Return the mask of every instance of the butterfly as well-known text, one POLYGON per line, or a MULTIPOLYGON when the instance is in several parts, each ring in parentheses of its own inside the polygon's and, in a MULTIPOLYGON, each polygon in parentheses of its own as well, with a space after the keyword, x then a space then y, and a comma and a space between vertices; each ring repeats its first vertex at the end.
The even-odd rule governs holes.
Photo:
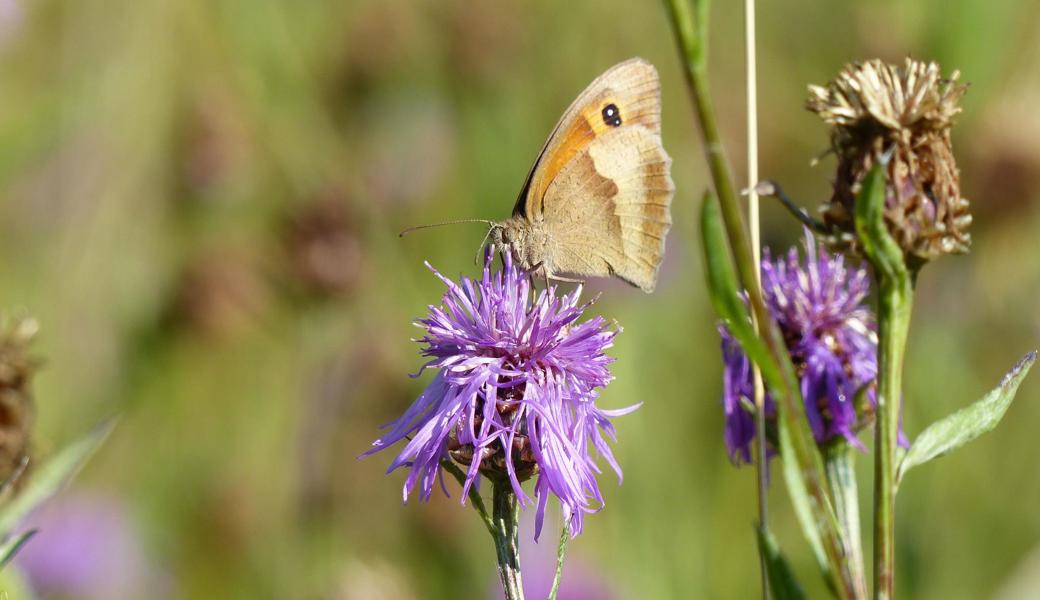
POLYGON ((615 276, 648 292, 653 291, 665 249, 665 239, 671 225, 670 206, 675 190, 670 174, 671 159, 663 148, 660 135, 660 84, 655 66, 637 57, 613 66, 593 81, 563 113, 538 155, 519 194, 512 217, 491 227, 491 241, 511 252, 519 266, 549 279, 562 279, 561 274, 593 277, 615 276))
POLYGON ((635 57, 611 67, 591 83, 565 111, 538 154, 520 192, 511 217, 501 222, 468 219, 490 224, 489 239, 497 247, 510 253, 519 266, 538 278, 573 281, 564 274, 582 277, 617 277, 649 293, 654 290, 671 222, 670 207, 675 188, 670 175, 671 160, 662 145, 660 134, 660 84, 656 69, 649 62, 635 57))

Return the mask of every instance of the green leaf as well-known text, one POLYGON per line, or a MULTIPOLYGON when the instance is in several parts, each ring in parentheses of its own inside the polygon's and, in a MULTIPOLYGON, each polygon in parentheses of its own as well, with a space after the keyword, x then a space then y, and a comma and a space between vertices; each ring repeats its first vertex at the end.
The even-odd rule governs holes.
POLYGON ((833 580, 829 564, 817 525, 812 504, 800 466, 795 458, 789 427, 785 419, 778 419, 777 424, 783 475, 787 486, 796 517, 802 529, 825 580, 829 583, 833 580))
POLYGON ((772 597, 778 600, 802 600, 805 595, 788 563, 780 550, 779 546, 773 535, 766 527, 760 525, 756 527, 758 535, 759 550, 766 568, 768 582, 772 597))
POLYGON ((15 556, 25 543, 37 533, 38 529, 33 529, 16 536, 10 537, 0 545, 0 569, 4 568, 15 556))
POLYGON ((702 203, 701 219, 702 237, 704 248, 705 271, 709 293, 713 307, 731 334, 741 346, 747 356, 759 366, 764 380, 769 388, 782 387, 781 376, 765 345, 755 332, 747 307, 740 294, 737 279, 725 233, 720 210, 716 199, 709 193, 705 193, 702 203))
MULTIPOLYGON (((707 284, 713 306, 731 334, 738 342, 749 358, 759 366, 766 386, 770 389, 784 389, 784 384, 780 370, 763 341, 756 334, 745 304, 738 290, 737 279, 725 233, 720 210, 715 198, 706 192, 702 204, 701 223, 707 284)), ((826 581, 833 585, 832 570, 823 546, 820 528, 821 519, 834 520, 827 507, 814 508, 807 485, 806 477, 794 446, 789 419, 777 418, 779 441, 784 476, 796 515, 826 581)), ((807 447, 816 452, 815 443, 808 437, 807 447)), ((811 436, 806 423, 804 435, 811 436)), ((785 414, 784 406, 780 402, 779 410, 785 414)), ((816 458, 822 466, 822 461, 817 454, 816 458)))
POLYGON ((932 424, 919 435, 900 464, 898 481, 910 469, 955 450, 996 427, 1012 402, 1021 383, 1036 360, 1037 352, 1033 351, 1024 356, 1004 377, 999 386, 971 405, 961 409, 932 424))
POLYGON ((108 422, 76 441, 65 447, 49 460, 38 467, 25 487, 7 504, 0 511, 0 535, 9 536, 16 526, 35 508, 62 489, 111 431, 115 422, 108 422))

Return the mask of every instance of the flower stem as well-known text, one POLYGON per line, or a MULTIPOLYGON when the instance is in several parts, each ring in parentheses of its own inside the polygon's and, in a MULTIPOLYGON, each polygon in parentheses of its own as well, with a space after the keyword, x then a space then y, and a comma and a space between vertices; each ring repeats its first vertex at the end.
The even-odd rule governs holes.
POLYGON ((896 460, 900 414, 902 367, 912 308, 913 276, 907 266, 902 249, 889 232, 884 213, 888 186, 886 171, 890 155, 881 155, 862 181, 855 205, 855 228, 864 253, 871 264, 878 283, 878 377, 874 493, 874 597, 879 600, 891 600, 894 596, 895 544, 895 502, 897 469, 896 460))
POLYGON ((524 596, 519 560, 518 528, 519 504, 508 480, 492 482, 492 517, 495 529, 495 542, 499 573, 506 600, 523 600, 524 596))
POLYGON ((825 450, 825 468, 835 510, 844 543, 846 559, 855 587, 857 598, 867 598, 866 580, 861 537, 857 479, 854 468, 856 450, 842 438, 829 445, 825 450))
POLYGON ((561 534, 558 546, 556 568, 554 577, 550 591, 546 600, 556 600, 557 595, 562 578, 562 574, 566 549, 568 543, 570 539, 570 530, 566 519, 561 529, 561 534))
POLYGON ((733 182, 733 177, 726 159, 708 89, 706 53, 708 0, 694 0, 692 9, 689 0, 665 0, 683 64, 685 77, 699 125, 707 161, 718 200, 729 244, 742 286, 747 292, 752 311, 771 359, 769 387, 780 404, 780 418, 788 423, 791 434, 793 456, 784 456, 784 460, 794 460, 810 500, 814 529, 818 532, 835 592, 841 598, 854 597, 854 588, 848 568, 844 563, 842 544, 824 480, 822 459, 810 431, 796 376, 782 336, 764 302, 750 243, 733 182))
POLYGON ((874 576, 875 598, 888 600, 894 597, 895 551, 895 533, 896 455, 899 428, 902 370, 912 305, 912 282, 906 270, 889 273, 879 272, 879 327, 877 415, 875 473, 875 485, 874 576))

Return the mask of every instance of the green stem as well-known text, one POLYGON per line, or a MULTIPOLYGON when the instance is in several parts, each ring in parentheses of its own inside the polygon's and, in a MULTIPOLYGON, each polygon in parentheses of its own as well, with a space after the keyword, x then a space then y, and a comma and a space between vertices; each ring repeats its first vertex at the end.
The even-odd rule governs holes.
POLYGON ((875 598, 888 600, 894 597, 895 553, 895 531, 896 459, 900 414, 902 370, 912 307, 912 285, 908 274, 904 271, 891 274, 878 272, 880 294, 878 319, 879 327, 877 415, 875 472, 875 485, 874 576, 875 598))
POLYGON ((855 588, 857 598, 867 598, 866 580, 861 537, 858 490, 854 467, 856 450, 844 440, 836 440, 825 449, 825 468, 835 510, 845 547, 846 561, 849 566, 855 588))
POLYGON ((844 562, 843 549, 836 521, 825 487, 822 459, 813 439, 800 395, 797 377, 788 355, 782 335, 764 303, 755 268, 750 242, 724 151, 708 89, 706 50, 707 28, 707 0, 698 0, 696 14, 688 0, 665 0, 679 48, 687 86, 692 98, 705 152, 730 246, 742 286, 747 292, 754 317, 761 328, 762 336, 779 376, 768 382, 770 389, 781 404, 780 417, 789 424, 794 457, 798 466, 810 499, 815 526, 823 543, 824 551, 835 584, 834 589, 840 598, 854 597, 855 589, 850 573, 844 562))
POLYGON ((890 234, 884 217, 887 185, 886 174, 888 155, 882 154, 863 180, 855 205, 855 228, 864 253, 871 264, 878 284, 878 376, 874 495, 874 598, 881 600, 891 600, 894 596, 895 548, 895 502, 897 469, 896 458, 900 415, 902 367, 912 308, 913 278, 906 264, 902 249, 890 234))
POLYGON ((546 600, 556 600, 557 595, 562 578, 563 567, 564 563, 566 548, 570 538, 570 531, 566 519, 561 529, 561 534, 558 546, 556 569, 550 592, 546 600))
POLYGON ((523 600, 524 596, 519 560, 518 527, 519 507, 516 497, 508 480, 492 482, 492 518, 495 530, 495 542, 499 573, 506 600, 523 600))

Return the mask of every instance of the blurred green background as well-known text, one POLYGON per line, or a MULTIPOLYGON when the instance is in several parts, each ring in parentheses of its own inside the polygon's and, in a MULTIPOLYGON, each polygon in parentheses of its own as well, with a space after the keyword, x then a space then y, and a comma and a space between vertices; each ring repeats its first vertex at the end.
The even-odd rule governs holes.
MULTIPOLYGON (((603 477, 607 506, 571 545, 564 598, 750 598, 757 592, 753 471, 730 466, 721 441, 720 362, 712 314, 703 288, 694 203, 709 182, 663 6, 614 0, 541 1, 0 0, 0 308, 40 319, 36 447, 46 454, 109 415, 123 415, 119 427, 66 495, 106 503, 121 517, 141 569, 107 597, 385 599, 494 597, 497 586, 491 542, 470 510, 437 494, 429 504, 401 504, 402 471, 385 477, 390 451, 358 462, 381 424, 400 414, 429 379, 408 379, 421 363, 411 321, 442 294, 424 259, 450 275, 471 274, 482 228, 463 225, 397 238, 405 226, 460 217, 505 218, 543 138, 571 99, 604 68, 636 54, 654 62, 662 75, 664 144, 674 159, 675 221, 658 290, 652 295, 608 281, 588 286, 604 296, 593 309, 625 326, 615 348, 617 379, 601 397, 608 408, 644 401, 642 409, 617 421, 624 486, 603 477)), ((811 207, 827 196, 833 162, 808 165, 827 145, 826 129, 802 107, 807 84, 829 81, 849 59, 934 59, 972 83, 955 135, 964 195, 974 203, 973 253, 929 265, 920 280, 909 349, 905 425, 909 434, 987 391, 1022 354, 1038 345, 1040 325, 1040 5, 1034 2, 791 0, 759 3, 761 170, 811 207)), ((907 598, 1033 598, 1040 587, 1040 476, 1035 431, 1040 422, 1040 382, 1028 379, 1003 425, 969 449, 915 472, 902 487, 899 505, 899 588, 907 598)), ((726 142, 738 174, 744 147, 741 3, 717 1, 712 18, 712 78, 726 142)), ((774 527, 814 596, 823 591, 776 480, 771 493, 774 527)), ((774 249, 797 243, 801 230, 775 206, 766 206, 763 231, 774 249)), ((556 540, 551 530, 536 547, 525 533, 527 579, 543 578, 556 540)), ((105 553, 107 534, 81 539, 81 554, 105 553)), ((102 597, 95 588, 64 597, 102 597)))

